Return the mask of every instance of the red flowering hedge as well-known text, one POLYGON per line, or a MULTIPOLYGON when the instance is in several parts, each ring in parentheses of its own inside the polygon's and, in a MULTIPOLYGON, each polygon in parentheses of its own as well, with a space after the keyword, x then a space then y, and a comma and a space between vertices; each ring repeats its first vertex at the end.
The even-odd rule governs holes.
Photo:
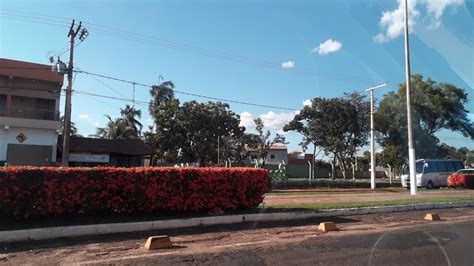
POLYGON ((448 186, 453 187, 461 186, 467 188, 474 189, 474 175, 472 174, 451 174, 448 178, 448 186))
POLYGON ((0 215, 23 218, 46 216, 106 214, 122 213, 133 214, 144 214, 164 212, 205 212, 219 210, 233 210, 251 208, 259 205, 263 200, 264 194, 267 190, 268 173, 263 169, 249 168, 114 168, 108 167, 86 168, 21 167, 2 167, 0 171, 0 215))

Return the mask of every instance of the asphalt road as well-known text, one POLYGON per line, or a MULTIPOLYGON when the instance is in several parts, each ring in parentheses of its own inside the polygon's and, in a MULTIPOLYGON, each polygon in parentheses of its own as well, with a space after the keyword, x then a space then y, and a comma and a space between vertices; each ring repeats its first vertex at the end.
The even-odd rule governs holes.
POLYGON ((179 229, 173 230, 71 238, 4 244, 0 244, 0 265, 11 265, 139 265, 333 265, 474 265, 474 208, 435 210, 440 214, 442 221, 431 222, 423 220, 426 211, 419 211, 373 215, 364 215, 341 217, 330 217, 289 222, 249 223, 235 225, 179 229), (142 247, 148 235, 168 234, 174 243, 173 248, 161 250, 148 251, 142 247), (340 231, 336 232, 322 233, 316 229, 318 224, 323 221, 332 221, 337 223, 340 231))
POLYGON ((120 260, 115 262, 127 264, 192 265, 419 265, 474 265, 474 221, 453 224, 431 225, 420 228, 373 234, 369 234, 327 238, 323 240, 315 238, 273 247, 269 246, 207 254, 196 254, 184 256, 177 256, 173 255, 154 257, 142 257, 120 260))

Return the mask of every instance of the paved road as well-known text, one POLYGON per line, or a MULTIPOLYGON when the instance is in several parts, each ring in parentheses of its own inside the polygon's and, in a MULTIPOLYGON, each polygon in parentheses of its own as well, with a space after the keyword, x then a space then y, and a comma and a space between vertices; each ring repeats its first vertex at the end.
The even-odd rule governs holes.
POLYGON ((474 221, 453 224, 431 225, 426 227, 392 232, 328 238, 323 241, 316 238, 274 247, 255 247, 251 249, 247 249, 206 254, 196 254, 184 256, 176 256, 172 255, 155 257, 142 257, 119 260, 114 263, 135 264, 186 265, 474 265, 474 221))
POLYGON ((64 239, 0 245, 0 264, 15 265, 35 264, 52 265, 60 264, 71 265, 105 264, 152 265, 332 265, 474 265, 474 208, 436 210, 444 220, 436 222, 429 222, 422 219, 426 212, 420 211, 379 215, 364 215, 345 217, 330 217, 325 219, 336 222, 340 228, 340 232, 321 233, 316 230, 316 225, 322 220, 314 219, 289 223, 250 223, 239 225, 177 230, 64 239), (149 251, 142 248, 147 235, 169 234, 175 245, 172 249, 149 251))

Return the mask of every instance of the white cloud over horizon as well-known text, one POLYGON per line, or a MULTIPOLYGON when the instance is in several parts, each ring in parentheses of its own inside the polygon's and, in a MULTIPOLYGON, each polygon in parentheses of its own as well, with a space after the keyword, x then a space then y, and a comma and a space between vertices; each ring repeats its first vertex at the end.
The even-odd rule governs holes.
POLYGON ((303 101, 303 106, 310 106, 312 104, 311 99, 307 99, 303 101))
MULTIPOLYGON (((411 32, 414 28, 420 18, 428 22, 428 28, 436 28, 440 26, 442 16, 447 8, 452 7, 454 8, 464 3, 464 0, 411 0, 408 3, 409 27, 411 32), (426 14, 422 17, 420 10, 426 10, 426 14)), ((378 24, 383 31, 373 37, 374 41, 381 43, 390 41, 403 34, 404 28, 404 0, 397 0, 398 4, 396 9, 389 11, 383 11, 378 24)))
POLYGON ((294 61, 290 60, 287 61, 282 63, 281 66, 282 68, 287 69, 291 69, 295 67, 296 66, 294 61))
POLYGON ((331 39, 327 39, 327 40, 321 43, 317 47, 313 48, 312 52, 315 53, 317 52, 320 55, 325 55, 339 51, 342 47, 342 43, 339 42, 339 41, 331 39))
POLYGON ((257 116, 250 113, 246 111, 241 113, 240 116, 241 117, 240 126, 244 126, 249 132, 255 131, 255 124, 253 120, 256 118, 261 118, 264 123, 264 129, 269 130, 273 132, 277 132, 281 134, 283 133, 282 128, 292 120, 297 113, 298 115, 299 111, 295 111, 286 113, 285 112, 277 113, 270 111, 266 113, 257 116))
POLYGON ((79 114, 79 119, 84 120, 90 119, 89 118, 89 114, 79 114))

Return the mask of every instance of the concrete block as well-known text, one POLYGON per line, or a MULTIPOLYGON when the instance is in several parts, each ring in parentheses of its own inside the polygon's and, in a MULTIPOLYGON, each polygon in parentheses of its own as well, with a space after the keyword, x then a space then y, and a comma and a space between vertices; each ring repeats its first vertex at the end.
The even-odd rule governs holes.
POLYGON ((173 246, 169 237, 165 235, 161 235, 163 236, 152 236, 148 238, 145 244, 145 248, 149 250, 159 249, 164 248, 168 248, 173 246))
POLYGON ((335 231, 339 230, 338 229, 335 223, 331 222, 323 222, 319 225, 318 229, 324 232, 335 231))
POLYGON ((427 213, 424 218, 426 220, 432 221, 436 221, 441 220, 439 215, 436 213, 427 213))

